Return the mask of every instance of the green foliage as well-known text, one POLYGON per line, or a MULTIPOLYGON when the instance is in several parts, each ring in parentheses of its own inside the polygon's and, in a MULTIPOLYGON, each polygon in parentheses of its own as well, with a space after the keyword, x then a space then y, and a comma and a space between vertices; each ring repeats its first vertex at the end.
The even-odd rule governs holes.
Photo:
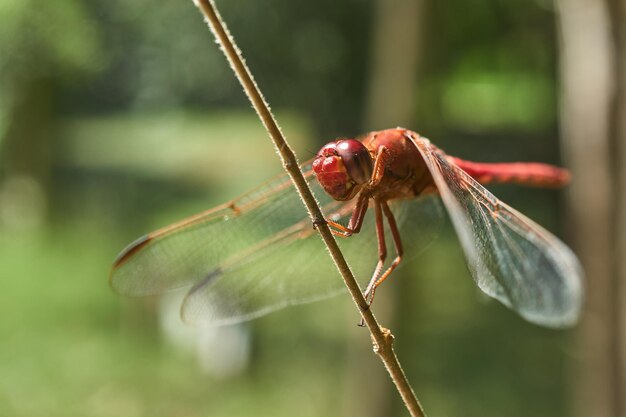
POLYGON ((101 66, 101 49, 99 28, 89 15, 82 0, 61 0, 53 2, 40 2, 29 0, 5 0, 0 5, 0 68, 16 76, 24 77, 37 75, 41 76, 57 72, 64 73, 80 70, 95 70, 101 66))
POLYGON ((52 83, 63 81, 84 73, 92 73, 100 69, 104 61, 99 28, 91 18, 82 0, 62 0, 51 2, 40 2, 32 0, 8 0, 0 2, 0 146, 5 139, 6 133, 12 120, 22 116, 13 114, 23 101, 30 97, 33 80, 45 80, 52 83))
POLYGON ((469 131, 503 131, 509 129, 524 132, 540 131, 553 124, 555 104, 552 83, 544 77, 523 73, 506 72, 500 73, 480 73, 476 71, 461 71, 454 75, 446 85, 442 99, 444 115, 451 127, 469 131))

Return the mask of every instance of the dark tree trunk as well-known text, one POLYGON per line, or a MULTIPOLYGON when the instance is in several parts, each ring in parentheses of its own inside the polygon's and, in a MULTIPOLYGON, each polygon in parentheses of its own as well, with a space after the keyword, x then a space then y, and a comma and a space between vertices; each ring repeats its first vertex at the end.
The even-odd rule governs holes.
POLYGON ((614 360, 614 379, 616 384, 614 388, 616 416, 626 417, 626 241, 626 26, 626 0, 610 0, 610 14, 613 31, 614 49, 614 62, 615 85, 611 125, 612 129, 610 150, 612 158, 612 173, 613 219, 613 233, 614 283, 614 288, 612 304, 615 330, 614 339, 612 345, 614 360))
POLYGON ((16 177, 22 177, 35 182, 43 192, 44 198, 48 200, 52 168, 54 131, 53 98, 53 89, 52 80, 48 78, 37 78, 24 81, 20 86, 14 86, 15 93, 7 115, 8 126, 0 142, 0 185, 3 181, 16 177))
POLYGON ((624 200, 624 120, 626 115, 624 105, 624 71, 623 30, 624 16, 615 15, 616 6, 621 0, 602 1, 594 0, 560 0, 558 4, 561 33, 561 78, 562 82, 561 115, 564 155, 574 177, 569 196, 571 237, 575 251, 579 254, 587 275, 587 300, 584 314, 579 329, 578 369, 573 374, 573 407, 575 416, 624 417, 624 352, 621 341, 623 334, 622 305, 625 298, 620 283, 624 278, 625 253, 624 234, 626 204, 624 200))

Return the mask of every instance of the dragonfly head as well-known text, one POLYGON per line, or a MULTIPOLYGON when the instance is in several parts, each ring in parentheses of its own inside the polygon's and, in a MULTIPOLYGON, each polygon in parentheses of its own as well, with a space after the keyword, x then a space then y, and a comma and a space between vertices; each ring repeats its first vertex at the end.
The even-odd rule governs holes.
POLYGON ((339 139, 322 147, 314 161, 312 167, 317 179, 326 192, 336 200, 342 201, 352 199, 361 188, 365 184, 370 180, 373 168, 373 161, 368 149, 359 140, 349 139, 339 139))

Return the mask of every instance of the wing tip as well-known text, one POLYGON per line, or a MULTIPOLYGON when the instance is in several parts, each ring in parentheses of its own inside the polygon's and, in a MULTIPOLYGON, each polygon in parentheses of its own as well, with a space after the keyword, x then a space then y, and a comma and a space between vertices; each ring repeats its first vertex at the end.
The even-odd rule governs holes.
POLYGON ((117 256, 114 260, 111 270, 109 274, 109 285, 115 292, 120 293, 125 293, 115 284, 115 275, 118 270, 135 254, 147 245, 153 238, 149 235, 144 235, 134 241, 123 249, 117 256))
POLYGON ((193 295, 208 284, 213 281, 223 273, 223 271, 219 266, 211 271, 201 280, 191 287, 185 296, 181 304, 179 313, 181 320, 186 324, 194 324, 197 320, 192 319, 189 311, 190 305, 190 300, 193 295))
POLYGON ((572 328, 576 326, 580 319, 580 311, 573 311, 563 315, 551 317, 544 316, 540 317, 531 316, 520 314, 525 320, 536 325, 551 329, 558 330, 566 330, 572 328))
POLYGON ((117 269, 127 262, 130 257, 135 254, 147 245, 153 238, 149 235, 144 235, 134 241, 122 250, 115 259, 112 266, 113 270, 117 269))
POLYGON ((584 297, 583 293, 579 291, 575 291, 569 298, 569 302, 564 304, 562 308, 556 309, 542 313, 532 313, 516 310, 519 315, 527 321, 537 325, 552 329, 559 329, 566 330, 575 327, 579 322, 583 313, 584 297))

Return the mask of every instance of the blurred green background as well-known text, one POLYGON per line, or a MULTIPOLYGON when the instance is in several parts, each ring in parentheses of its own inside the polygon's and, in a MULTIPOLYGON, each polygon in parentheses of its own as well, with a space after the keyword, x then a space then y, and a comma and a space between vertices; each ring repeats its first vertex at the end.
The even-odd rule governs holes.
MULTIPOLYGON (((0 278, 0 416, 393 416, 408 415, 371 348, 368 332, 355 326, 359 319, 348 297, 285 309, 246 324, 210 332, 185 327, 177 321, 177 299, 128 300, 111 292, 107 280, 110 264, 121 248, 142 234, 222 202, 282 171, 269 140, 191 1, 60 0, 55 2, 4 0, 0 4, 0 278)), ((217 2, 250 67, 302 161, 331 139, 399 125, 418 131, 454 156, 483 161, 533 160, 559 164, 557 15, 552 1, 488 0, 431 2, 244 0, 217 2)), ((382 287, 375 311, 397 336, 396 350, 429 416, 571 416, 578 348, 574 331, 552 331, 533 326, 482 294, 473 285, 450 225, 432 246, 382 287)), ((567 235, 562 192, 499 186, 492 189, 502 199, 560 236, 567 235)))

